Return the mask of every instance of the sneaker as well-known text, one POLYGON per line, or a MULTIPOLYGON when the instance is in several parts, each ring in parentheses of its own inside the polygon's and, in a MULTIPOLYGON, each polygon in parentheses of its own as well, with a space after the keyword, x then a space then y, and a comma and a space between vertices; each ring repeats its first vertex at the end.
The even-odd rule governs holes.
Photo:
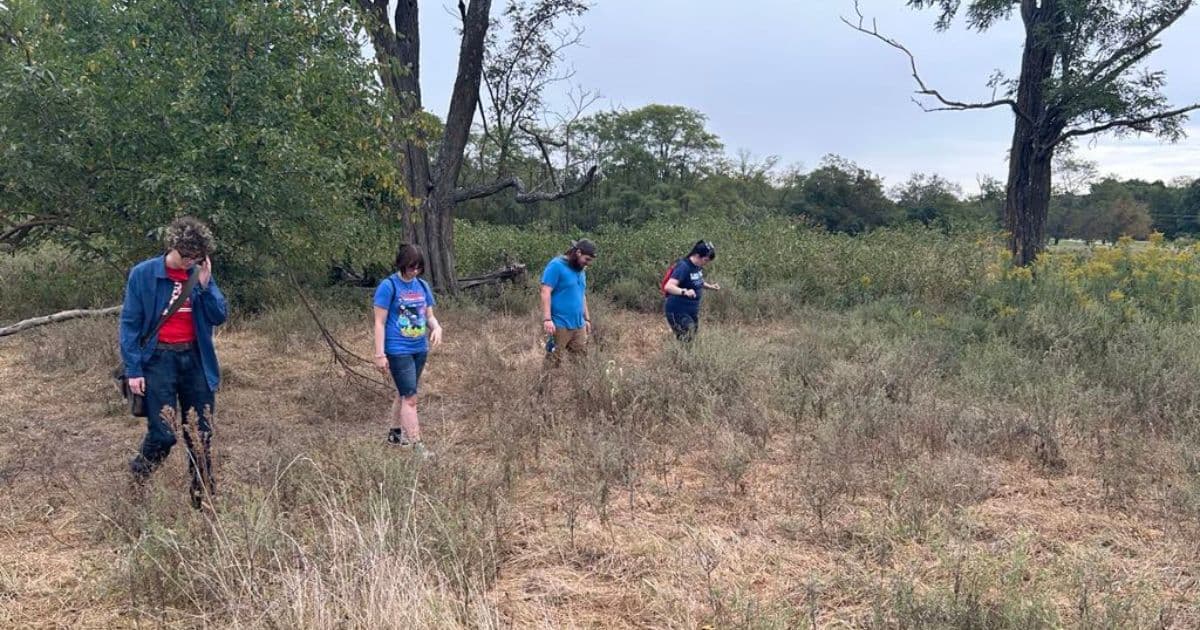
POLYGON ((393 428, 389 430, 387 438, 387 443, 393 445, 401 447, 405 447, 411 444, 404 432, 402 428, 393 428))

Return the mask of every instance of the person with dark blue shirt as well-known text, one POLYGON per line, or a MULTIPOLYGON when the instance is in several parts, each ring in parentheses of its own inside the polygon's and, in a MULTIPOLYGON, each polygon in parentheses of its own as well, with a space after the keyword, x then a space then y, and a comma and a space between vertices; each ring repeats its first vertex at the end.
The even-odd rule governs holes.
POLYGON ((693 339, 698 329, 700 305, 704 289, 720 290, 719 284, 709 283, 704 280, 704 267, 715 259, 716 251, 712 243, 702 240, 695 244, 688 255, 677 262, 663 288, 666 298, 664 306, 664 313, 668 324, 678 339, 688 341, 693 339))

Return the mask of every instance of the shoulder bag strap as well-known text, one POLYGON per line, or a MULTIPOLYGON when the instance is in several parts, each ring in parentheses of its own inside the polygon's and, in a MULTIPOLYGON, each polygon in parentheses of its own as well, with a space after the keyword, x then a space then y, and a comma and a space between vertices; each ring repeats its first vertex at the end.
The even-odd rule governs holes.
POLYGON ((143 346, 147 343, 149 339, 154 337, 169 318, 177 312, 190 296, 192 291, 198 282, 199 271, 197 270, 191 273, 188 279, 184 284, 179 295, 170 303, 166 312, 160 317, 151 331, 140 339, 139 345, 143 346))

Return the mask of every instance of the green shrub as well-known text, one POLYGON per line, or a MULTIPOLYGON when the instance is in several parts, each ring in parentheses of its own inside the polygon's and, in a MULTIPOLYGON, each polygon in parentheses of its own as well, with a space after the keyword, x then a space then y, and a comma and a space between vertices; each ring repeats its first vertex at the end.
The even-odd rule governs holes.
POLYGON ((68 309, 105 307, 119 304, 123 291, 127 270, 118 269, 96 262, 82 260, 63 248, 47 243, 36 249, 13 254, 0 255, 0 321, 5 323, 68 309))

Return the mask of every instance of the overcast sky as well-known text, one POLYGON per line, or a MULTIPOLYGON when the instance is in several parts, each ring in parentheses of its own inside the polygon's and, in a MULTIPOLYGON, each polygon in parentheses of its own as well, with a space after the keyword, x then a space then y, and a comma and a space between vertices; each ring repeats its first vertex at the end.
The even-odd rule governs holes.
MULTIPOLYGON (((744 148, 758 156, 778 155, 783 165, 799 164, 809 171, 828 153, 840 154, 883 176, 888 186, 903 182, 912 172, 936 172, 961 184, 967 193, 976 191, 977 176, 987 174, 1003 179, 1013 116, 1006 110, 924 113, 910 100, 914 86, 903 54, 845 26, 837 17, 853 15, 853 0, 595 0, 593 8, 578 21, 585 29, 583 45, 567 52, 577 83, 605 97, 595 108, 634 108, 651 103, 683 105, 703 112, 731 155, 744 148)), ((907 10, 902 0, 860 0, 864 14, 877 20, 881 31, 904 43, 915 53, 925 82, 953 100, 991 100, 986 78, 997 68, 1013 75, 1020 60, 1020 20, 997 26, 983 35, 966 30, 961 23, 941 34, 933 29, 936 12, 907 10)), ((1200 176, 1200 118, 1189 121, 1190 138, 1172 146, 1151 138, 1104 138, 1080 148, 1083 156, 1099 162, 1101 172, 1153 180, 1200 176)), ((457 58, 456 11, 450 1, 422 2, 422 86, 426 108, 445 116, 457 58)), ((1162 37, 1163 48, 1151 58, 1151 66, 1167 71, 1167 93, 1176 105, 1200 101, 1200 12, 1197 8, 1162 37)), ((494 0, 493 15, 498 15, 505 2, 494 0)), ((560 95, 549 94, 550 103, 566 103, 560 95)))

